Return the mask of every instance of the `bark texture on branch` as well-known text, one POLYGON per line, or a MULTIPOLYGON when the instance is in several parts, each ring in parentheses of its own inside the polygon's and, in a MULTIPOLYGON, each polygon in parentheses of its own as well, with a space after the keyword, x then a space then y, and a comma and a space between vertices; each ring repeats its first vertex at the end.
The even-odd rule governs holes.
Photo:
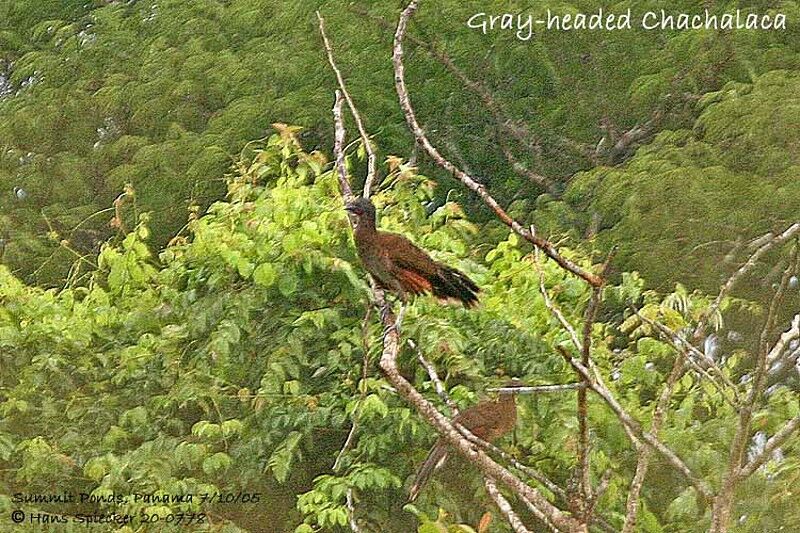
POLYGON ((485 186, 443 157, 431 143, 417 120, 416 115, 411 104, 405 81, 403 41, 409 19, 417 9, 418 4, 417 0, 413 0, 406 8, 400 17, 394 39, 393 59, 395 75, 395 84, 401 106, 409 126, 417 141, 434 161, 441 167, 450 173, 481 198, 488 207, 495 213, 498 218, 516 233, 534 245, 559 264, 562 268, 579 277, 596 287, 602 286, 603 282, 601 277, 586 270, 570 260, 562 256, 552 243, 545 239, 535 235, 512 218, 507 213, 489 193, 485 186))

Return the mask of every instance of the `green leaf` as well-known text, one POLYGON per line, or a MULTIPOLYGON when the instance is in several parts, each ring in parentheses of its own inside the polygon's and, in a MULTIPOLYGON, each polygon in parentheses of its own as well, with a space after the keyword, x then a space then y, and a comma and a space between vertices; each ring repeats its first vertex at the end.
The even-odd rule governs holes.
POLYGON ((273 265, 267 263, 263 263, 257 266, 253 273, 253 280, 259 285, 266 287, 268 287, 275 283, 277 276, 277 272, 273 265))

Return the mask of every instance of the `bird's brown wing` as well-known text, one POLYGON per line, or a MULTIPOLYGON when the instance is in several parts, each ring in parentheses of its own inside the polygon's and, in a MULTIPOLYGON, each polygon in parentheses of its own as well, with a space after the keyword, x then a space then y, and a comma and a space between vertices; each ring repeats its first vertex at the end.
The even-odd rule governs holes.
POLYGON ((432 291, 432 280, 437 274, 439 266, 427 253, 418 247, 403 235, 381 231, 378 235, 379 243, 391 266, 392 273, 403 286, 404 290, 413 294, 420 294, 432 291))
POLYGON ((453 421, 461 425, 477 436, 483 439, 491 438, 493 433, 492 429, 496 423, 492 412, 496 406, 496 402, 486 401, 475 405, 460 413, 453 421))

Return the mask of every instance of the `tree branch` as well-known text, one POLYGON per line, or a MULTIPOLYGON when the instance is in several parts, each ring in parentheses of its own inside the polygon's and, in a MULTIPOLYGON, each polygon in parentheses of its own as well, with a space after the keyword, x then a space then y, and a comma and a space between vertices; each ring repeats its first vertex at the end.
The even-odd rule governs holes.
POLYGON ((779 235, 775 236, 769 233, 757 239, 759 247, 740 268, 736 270, 722 286, 718 295, 696 328, 694 336, 696 337, 701 333, 707 319, 715 313, 719 308, 722 301, 732 289, 739 279, 752 269, 762 256, 773 248, 786 242, 800 232, 800 222, 791 225, 779 235))
POLYGON ((790 420, 772 437, 767 442, 763 450, 739 470, 737 474, 738 478, 743 480, 750 476, 768 460, 772 453, 786 442, 800 426, 800 414, 790 420))
POLYGON ((344 202, 347 203, 353 200, 354 196, 348 180, 347 172, 344 160, 344 146, 346 134, 342 117, 342 107, 344 99, 340 90, 335 91, 335 101, 332 112, 333 111, 335 127, 334 145, 335 163, 340 189, 344 202))
POLYGON ((319 21, 319 30, 321 34, 329 63, 336 76, 338 84, 351 112, 368 156, 368 173, 364 185, 363 196, 369 199, 371 192, 371 188, 376 176, 376 156, 364 126, 360 115, 346 87, 344 79, 334 60, 332 47, 325 31, 325 24, 324 19, 319 11, 315 11, 319 21))
POLYGON ((534 235, 509 216, 506 212, 488 192, 485 186, 464 172, 442 156, 430 142, 418 122, 414 111, 411 105, 405 81, 403 58, 403 41, 409 19, 417 9, 417 0, 413 0, 400 15, 395 35, 393 59, 395 74, 395 84, 401 106, 409 126, 417 141, 437 164, 452 174, 471 190, 476 193, 497 216, 503 222, 519 235, 533 244, 558 263, 562 268, 583 279, 593 286, 601 286, 603 282, 601 277, 584 269, 578 265, 562 256, 554 246, 547 240, 534 235))
MULTIPOLYGON (((746 401, 739 412, 739 419, 731 446, 727 470, 723 478, 722 486, 714 502, 712 513, 711 532, 722 533, 727 531, 735 489, 740 480, 739 474, 749 436, 753 414, 764 389, 767 371, 767 363, 770 352, 767 339, 775 324, 779 305, 782 300, 790 278, 796 266, 799 246, 795 245, 793 252, 793 256, 783 273, 781 281, 772 299, 760 338, 751 388, 746 401)), ((782 334, 773 349, 780 348, 777 352, 781 352, 786 343, 800 336, 800 315, 795 315, 789 330, 782 334)), ((781 236, 762 246, 759 251, 763 250, 781 236)), ((795 225, 800 230, 799 223, 795 225)))
POLYGON ((444 385, 440 379, 434 365, 425 358, 421 350, 412 339, 407 339, 407 344, 417 352, 418 359, 426 370, 434 385, 436 392, 448 407, 450 411, 451 418, 457 416, 458 412, 458 407, 451 399, 444 385))
POLYGON ((581 531, 576 521, 551 504, 540 492, 525 484, 505 468, 495 462, 468 440, 462 436, 456 428, 402 376, 397 366, 397 356, 399 349, 399 337, 396 328, 391 327, 394 323, 394 314, 380 291, 375 291, 375 297, 381 302, 383 323, 388 327, 384 338, 384 346, 380 361, 381 370, 400 395, 415 407, 419 414, 423 416, 450 445, 463 455, 484 474, 503 483, 520 496, 528 499, 557 527, 566 531, 581 531))
POLYGON ((517 394, 528 394, 551 393, 581 389, 586 387, 585 383, 579 382, 581 383, 571 383, 531 386, 509 387, 500 387, 485 389, 489 392, 509 392, 517 394))
POLYGON ((687 340, 680 337, 677 333, 658 321, 647 318, 634 308, 630 307, 641 321, 649 325, 659 331, 661 337, 680 355, 697 371, 709 380, 721 394, 724 400, 730 404, 734 409, 738 409, 739 399, 736 387, 725 375, 713 359, 697 348, 687 340), (692 353, 698 360, 702 360, 729 388, 734 397, 729 399, 726 389, 715 380, 701 365, 690 356, 692 353))
POLYGON ((509 524, 516 533, 530 533, 513 510, 510 504, 500 492, 497 487, 495 481, 489 477, 485 477, 484 484, 487 492, 506 519, 509 524))
POLYGON ((599 372, 594 369, 595 376, 592 376, 592 372, 579 361, 571 356, 562 346, 555 346, 559 352, 583 378, 587 380, 591 389, 597 393, 611 409, 620 421, 630 432, 629 436, 633 435, 636 439, 658 451, 667 461, 670 465, 683 474, 686 479, 695 487, 700 495, 707 500, 712 499, 712 492, 704 480, 698 478, 678 456, 655 436, 643 430, 640 424, 631 417, 622 407, 607 387, 600 380, 599 372))

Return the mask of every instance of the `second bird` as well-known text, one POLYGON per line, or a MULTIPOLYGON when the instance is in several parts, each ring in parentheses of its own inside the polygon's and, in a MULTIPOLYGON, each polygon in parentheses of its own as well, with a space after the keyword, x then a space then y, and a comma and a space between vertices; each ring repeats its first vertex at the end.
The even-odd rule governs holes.
POLYGON ((442 300, 453 300, 461 302, 466 307, 477 305, 480 288, 462 272, 434 260, 428 254, 402 235, 376 230, 376 209, 369 199, 358 198, 346 205, 345 209, 355 216, 354 236, 358 254, 364 267, 375 279, 380 286, 397 294, 405 302, 408 296, 429 293, 442 300))

